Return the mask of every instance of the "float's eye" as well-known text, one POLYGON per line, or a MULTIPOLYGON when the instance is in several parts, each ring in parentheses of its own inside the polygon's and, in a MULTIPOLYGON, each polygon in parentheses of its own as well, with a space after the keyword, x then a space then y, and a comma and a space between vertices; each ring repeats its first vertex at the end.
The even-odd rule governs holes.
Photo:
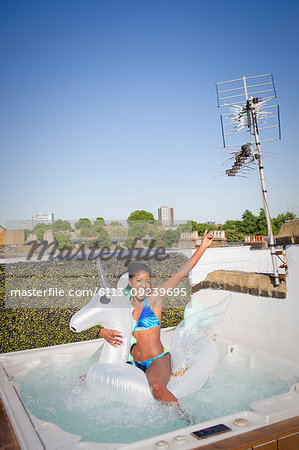
POLYGON ((104 295, 100 298, 100 303, 103 304, 109 304, 111 300, 110 298, 104 295))

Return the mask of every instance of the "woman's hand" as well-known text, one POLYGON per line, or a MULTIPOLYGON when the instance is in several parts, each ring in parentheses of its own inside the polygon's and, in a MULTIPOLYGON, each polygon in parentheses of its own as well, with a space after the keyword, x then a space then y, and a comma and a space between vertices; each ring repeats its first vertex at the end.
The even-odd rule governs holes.
POLYGON ((115 347, 117 347, 123 344, 123 340, 121 338, 123 337, 119 331, 115 330, 108 329, 102 328, 100 332, 100 336, 106 340, 109 344, 115 347))
POLYGON ((211 231, 209 233, 206 228, 203 236, 201 244, 204 248, 208 248, 211 244, 212 243, 213 235, 211 231))

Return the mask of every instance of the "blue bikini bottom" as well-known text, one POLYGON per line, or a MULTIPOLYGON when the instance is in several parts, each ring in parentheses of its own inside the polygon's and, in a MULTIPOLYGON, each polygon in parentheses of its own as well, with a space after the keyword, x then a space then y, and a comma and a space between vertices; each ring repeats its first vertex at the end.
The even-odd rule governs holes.
POLYGON ((133 361, 133 364, 137 367, 146 372, 147 369, 153 361, 166 355, 171 353, 164 348, 162 352, 162 353, 157 356, 144 361, 140 362, 133 361))

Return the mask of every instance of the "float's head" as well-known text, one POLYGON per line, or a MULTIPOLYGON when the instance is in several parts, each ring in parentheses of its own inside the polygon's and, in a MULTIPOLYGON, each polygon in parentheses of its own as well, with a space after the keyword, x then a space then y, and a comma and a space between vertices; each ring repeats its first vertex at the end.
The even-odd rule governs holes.
POLYGON ((75 332, 80 332, 88 329, 94 326, 99 325, 105 326, 107 321, 115 312, 115 307, 118 307, 117 303, 121 304, 118 298, 110 295, 99 295, 99 293, 96 293, 90 302, 73 315, 70 322, 70 329, 75 332))

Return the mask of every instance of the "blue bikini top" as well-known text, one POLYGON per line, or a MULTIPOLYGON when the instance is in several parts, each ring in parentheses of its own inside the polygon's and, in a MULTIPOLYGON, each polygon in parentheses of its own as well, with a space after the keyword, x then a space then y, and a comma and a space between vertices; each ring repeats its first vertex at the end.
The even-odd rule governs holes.
MULTIPOLYGON (((148 302, 147 297, 145 297, 144 301, 144 305, 140 315, 137 321, 136 322, 133 318, 133 322, 135 325, 133 332, 137 330, 142 330, 154 328, 161 325, 158 319, 148 302)), ((130 293, 130 289, 127 288, 123 290, 123 292, 129 299, 131 303, 132 297, 130 293)), ((132 311, 134 309, 131 304, 132 311)))
POLYGON ((143 308, 133 331, 149 329, 154 328, 160 326, 160 323, 157 317, 150 306, 148 302, 147 297, 145 297, 144 304, 143 308))

